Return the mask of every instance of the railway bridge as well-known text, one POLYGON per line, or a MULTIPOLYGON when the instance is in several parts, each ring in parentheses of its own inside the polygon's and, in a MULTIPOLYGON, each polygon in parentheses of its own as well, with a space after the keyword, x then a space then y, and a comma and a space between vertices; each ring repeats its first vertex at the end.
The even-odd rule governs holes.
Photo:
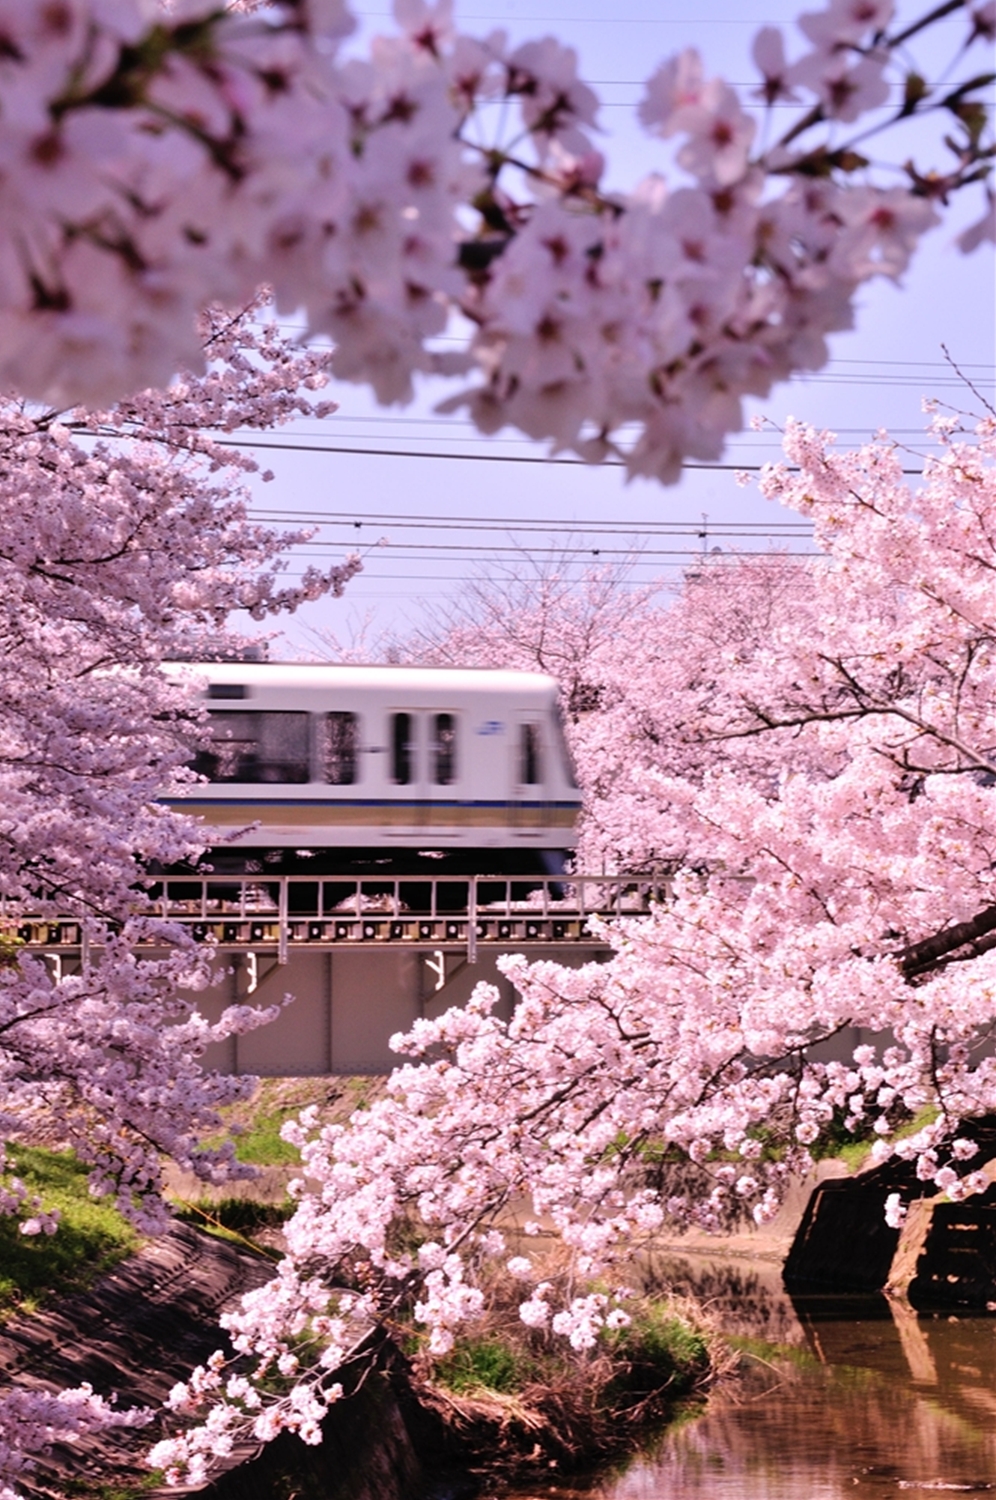
MULTIPOLYGON (((189 928, 196 940, 211 943, 217 956, 218 982, 196 996, 199 1009, 212 1020, 230 1003, 269 1005, 294 997, 273 1024, 211 1047, 204 1062, 225 1072, 278 1076, 388 1072, 398 1059, 389 1049, 389 1037, 468 999, 477 982, 490 981, 500 990, 500 1013, 510 1016, 515 999, 512 985, 496 968, 499 955, 519 952, 571 966, 608 959, 610 948, 591 928, 591 918, 637 916, 667 896, 664 880, 641 875, 502 876, 311 877, 247 875, 169 878, 155 897, 162 916, 189 928)), ((23 921, 20 939, 45 955, 57 977, 85 968, 97 941, 74 921, 23 921)))

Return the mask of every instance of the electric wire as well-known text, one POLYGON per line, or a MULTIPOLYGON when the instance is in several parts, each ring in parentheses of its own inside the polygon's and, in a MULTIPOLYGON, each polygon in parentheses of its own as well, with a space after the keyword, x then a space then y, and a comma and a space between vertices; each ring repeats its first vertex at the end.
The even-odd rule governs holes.
POLYGON ((250 513, 257 519, 294 519, 305 523, 318 520, 333 524, 358 527, 369 524, 388 524, 403 529, 451 529, 456 525, 462 529, 496 531, 511 530, 543 533, 567 531, 568 535, 590 531, 598 534, 653 535, 714 533, 732 535, 767 535, 779 530, 811 532, 809 523, 802 521, 767 522, 712 522, 696 517, 685 517, 668 520, 640 519, 605 522, 565 517, 529 518, 451 514, 430 515, 413 513, 371 512, 360 515, 357 510, 343 511, 254 507, 250 513))
MULTIPOLYGON (((371 449, 338 444, 317 444, 294 441, 274 442, 266 440, 226 437, 214 439, 217 445, 257 450, 318 453, 362 456, 372 458, 399 458, 446 461, 573 467, 590 472, 600 469, 613 468, 626 469, 625 460, 604 459, 593 465, 581 459, 570 459, 553 456, 446 452, 392 448, 371 449)), ((742 473, 760 472, 764 465, 745 463, 683 462, 682 469, 690 471, 742 473)), ((903 468, 900 472, 905 475, 920 476, 920 468, 903 468)), ((798 468, 787 464, 785 472, 798 473, 798 468)))

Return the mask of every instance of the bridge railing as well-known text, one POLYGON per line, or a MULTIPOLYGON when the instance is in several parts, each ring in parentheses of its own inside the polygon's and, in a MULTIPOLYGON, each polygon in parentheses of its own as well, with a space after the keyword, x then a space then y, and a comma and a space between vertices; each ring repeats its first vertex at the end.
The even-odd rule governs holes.
POLYGON ((664 880, 650 876, 581 874, 568 876, 440 875, 390 877, 292 876, 204 877, 198 880, 168 880, 158 898, 163 917, 192 926, 195 936, 230 946, 276 946, 278 961, 286 962, 290 946, 353 943, 465 944, 469 961, 475 962, 479 942, 592 941, 587 925, 593 915, 609 918, 645 913, 666 894, 664 880))
MULTIPOLYGON (((642 914, 667 897, 667 879, 653 874, 526 876, 493 875, 339 876, 270 876, 264 873, 245 876, 187 876, 166 878, 152 893, 156 913, 189 929, 196 940, 235 950, 275 950, 278 962, 287 963, 291 948, 361 944, 458 945, 465 948, 468 961, 475 962, 480 944, 589 943, 596 941, 589 925, 593 916, 609 919, 642 914)), ((35 919, 21 917, 17 931, 21 942, 54 951, 87 947, 97 939, 75 919, 35 919)))

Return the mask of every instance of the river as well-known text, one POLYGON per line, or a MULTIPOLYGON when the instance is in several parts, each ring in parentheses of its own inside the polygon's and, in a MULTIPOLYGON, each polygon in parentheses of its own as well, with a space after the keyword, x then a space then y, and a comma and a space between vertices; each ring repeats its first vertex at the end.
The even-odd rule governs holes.
POLYGON ((660 1277, 696 1293, 712 1306, 717 1322, 746 1336, 741 1373, 720 1388, 698 1412, 689 1412, 622 1471, 582 1488, 545 1484, 515 1492, 517 1500, 747 1500, 863 1500, 996 1491, 996 1319, 980 1317, 921 1316, 881 1299, 823 1299, 794 1304, 785 1296, 775 1267, 685 1262, 660 1267, 660 1277))

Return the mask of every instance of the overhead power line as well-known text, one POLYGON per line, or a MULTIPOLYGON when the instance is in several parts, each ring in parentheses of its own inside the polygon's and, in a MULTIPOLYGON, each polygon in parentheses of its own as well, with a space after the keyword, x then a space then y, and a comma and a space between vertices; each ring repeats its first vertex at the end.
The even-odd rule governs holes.
POLYGON ((573 533, 590 531, 599 533, 664 535, 671 533, 698 535, 704 528, 710 534, 770 534, 781 528, 809 532, 812 526, 806 521, 762 522, 741 521, 729 522, 703 520, 701 516, 661 520, 634 519, 605 522, 559 516, 546 518, 478 515, 370 512, 361 514, 356 510, 339 511, 295 508, 292 512, 276 508, 252 508, 254 518, 272 520, 293 518, 308 521, 324 520, 331 524, 359 526, 371 523, 391 524, 408 529, 450 529, 455 526, 470 529, 495 530, 551 531, 573 533))
MULTIPOLYGON (((381 555, 389 560, 392 556, 408 561, 431 560, 461 562, 476 561, 480 556, 492 557, 501 556, 522 557, 524 552, 531 558, 556 558, 562 555, 562 548, 555 546, 531 546, 528 550, 509 544, 498 544, 486 546, 470 544, 389 544, 383 548, 381 555), (452 559, 441 554, 455 554, 452 559)), ((693 545, 679 548, 658 549, 650 548, 642 549, 639 558, 632 558, 634 565, 647 565, 647 558, 683 557, 696 550, 693 545)), ((583 549, 584 558, 597 557, 630 559, 632 555, 628 549, 608 547, 591 547, 583 549)), ((319 551, 342 551, 342 543, 312 541, 306 545, 317 555, 319 551)), ((767 550, 762 552, 736 548, 736 556, 767 555, 767 550)), ((708 533, 708 541, 716 540, 713 534, 708 533)))
MULTIPOLYGON (((373 449, 340 445, 307 444, 295 441, 275 442, 253 439, 216 438, 217 445, 258 450, 321 453, 388 458, 402 458, 573 467, 589 471, 607 468, 627 468, 623 460, 605 459, 596 464, 588 464, 584 460, 554 457, 484 453, 435 452, 405 449, 373 449)), ((685 462, 681 468, 692 471, 743 472, 760 472, 762 465, 746 463, 709 463, 685 462)), ((905 475, 920 476, 920 468, 905 468, 900 471, 905 475)), ((792 473, 799 472, 799 468, 788 465, 786 471, 792 473)))
MULTIPOLYGON (((512 19, 520 20, 529 25, 540 23, 564 24, 593 24, 674 25, 689 26, 687 18, 662 16, 619 18, 611 17, 536 15, 513 17, 508 14, 497 15, 462 13, 460 17, 461 23, 469 21, 495 22, 507 26, 512 19)), ((695 26, 708 25, 747 25, 759 27, 767 23, 760 20, 745 20, 741 18, 705 18, 695 17, 695 26)), ((393 12, 388 10, 382 11, 357 9, 355 13, 359 19, 394 19, 393 12)))

